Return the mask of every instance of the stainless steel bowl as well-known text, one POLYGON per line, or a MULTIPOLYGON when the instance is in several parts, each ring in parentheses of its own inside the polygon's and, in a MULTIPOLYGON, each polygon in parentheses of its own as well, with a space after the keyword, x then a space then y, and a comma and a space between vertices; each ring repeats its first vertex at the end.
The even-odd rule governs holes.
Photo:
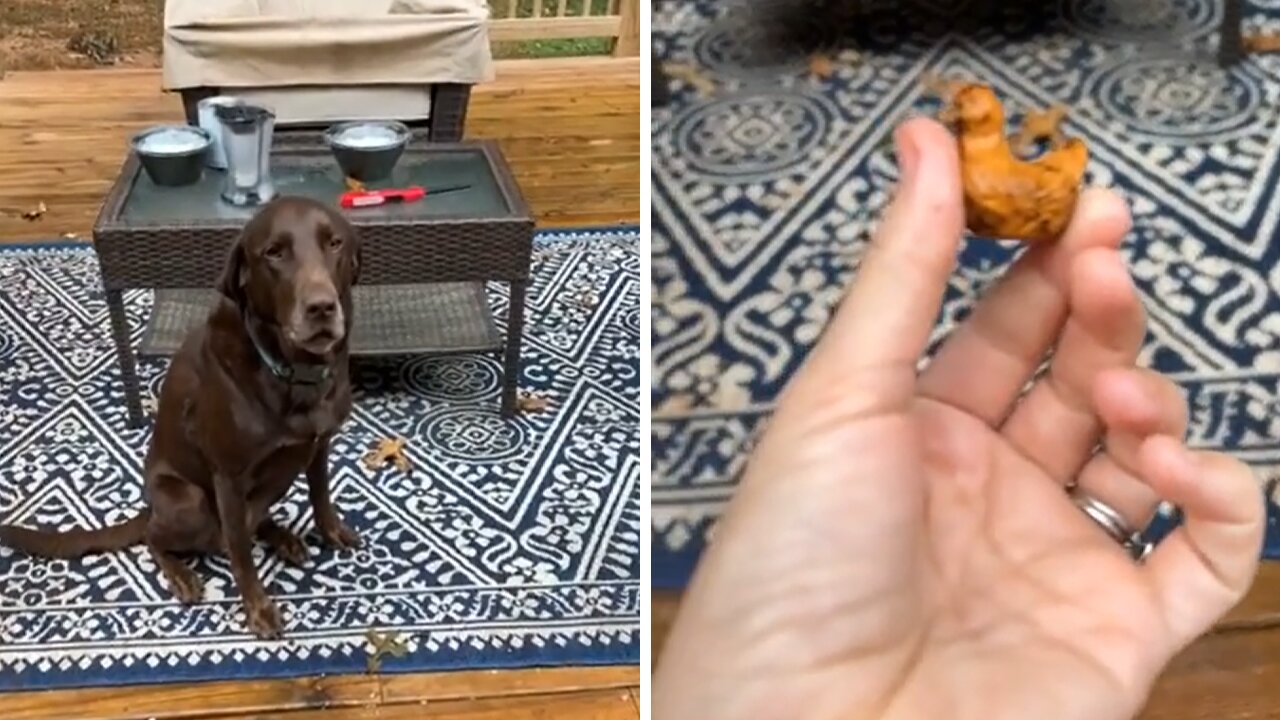
POLYGON ((137 155, 145 172, 156 185, 168 187, 186 186, 199 182, 213 141, 211 135, 201 128, 187 125, 165 125, 150 128, 139 133, 132 138, 130 144, 132 149, 137 155))
POLYGON ((408 127, 402 123, 393 121, 351 121, 332 126, 325 132, 325 138, 338 164, 346 176, 364 182, 381 180, 390 176, 412 137, 408 127))

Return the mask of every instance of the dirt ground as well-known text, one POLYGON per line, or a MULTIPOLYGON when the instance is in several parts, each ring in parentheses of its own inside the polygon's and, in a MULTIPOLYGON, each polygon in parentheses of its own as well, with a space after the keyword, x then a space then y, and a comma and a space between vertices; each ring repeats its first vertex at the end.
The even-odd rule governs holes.
POLYGON ((107 66, 158 67, 164 0, 0 0, 0 70, 33 70, 87 68, 107 66))
MULTIPOLYGON (((80 69, 111 66, 159 67, 164 0, 0 0, 0 72, 23 70, 80 69)), ((537 41, 494 45, 495 57, 542 57, 609 53, 610 41, 602 38, 537 41)), ((532 11, 531 0, 520 0, 518 15, 527 17, 532 11)), ((569 15, 579 14, 584 0, 569 0, 569 15)), ((591 0, 599 13, 606 10, 610 0, 591 0)))

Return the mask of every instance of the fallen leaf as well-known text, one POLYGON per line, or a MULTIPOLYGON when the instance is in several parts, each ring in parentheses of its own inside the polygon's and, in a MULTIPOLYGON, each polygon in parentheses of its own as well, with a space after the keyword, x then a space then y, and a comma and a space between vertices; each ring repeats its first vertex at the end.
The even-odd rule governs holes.
POLYGON ((349 176, 344 178, 345 186, 349 192, 364 192, 367 190, 366 186, 363 182, 349 176))
POLYGON ((372 647, 372 651, 366 659, 366 666, 369 673, 376 673, 380 671, 383 657, 388 656, 399 658, 404 658, 408 652, 407 644, 395 630, 383 634, 371 629, 366 631, 365 636, 372 647))
POLYGON ((22 213, 22 219, 29 221, 35 221, 41 219, 48 210, 44 202, 40 202, 34 210, 27 211, 22 213))
POLYGON ((522 392, 518 397, 516 405, 518 409, 523 412, 540 412, 546 410, 549 406, 549 401, 547 398, 529 393, 522 392))
POLYGON ((810 72, 820 78, 825 79, 829 78, 835 74, 836 70, 835 62, 830 55, 823 53, 818 53, 811 56, 809 60, 809 68, 810 72))
POLYGON ((403 438, 382 438, 377 441, 377 445, 363 456, 362 461, 366 468, 371 471, 376 471, 390 462, 399 470, 404 473, 410 473, 411 466, 403 451, 407 441, 403 438))
POLYGON ((672 78, 682 80, 694 88, 698 95, 705 97, 709 97, 715 94, 715 83, 695 67, 686 63, 668 62, 662 64, 663 73, 672 78))
POLYGON ((598 297, 592 290, 583 290, 574 297, 574 302, 585 310, 592 310, 600 303, 598 297))
POLYGON ((1274 32, 1259 32, 1246 34, 1242 37, 1242 45, 1246 52, 1255 53, 1268 53, 1280 51, 1280 33, 1274 32))

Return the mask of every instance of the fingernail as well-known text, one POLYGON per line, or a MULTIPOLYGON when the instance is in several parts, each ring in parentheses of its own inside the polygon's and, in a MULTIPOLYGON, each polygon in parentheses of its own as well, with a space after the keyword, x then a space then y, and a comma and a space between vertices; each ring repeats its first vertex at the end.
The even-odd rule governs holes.
POLYGON ((896 153, 898 157, 900 183, 907 184, 914 182, 918 174, 920 159, 920 151, 911 134, 906 132, 901 125, 895 132, 896 153))

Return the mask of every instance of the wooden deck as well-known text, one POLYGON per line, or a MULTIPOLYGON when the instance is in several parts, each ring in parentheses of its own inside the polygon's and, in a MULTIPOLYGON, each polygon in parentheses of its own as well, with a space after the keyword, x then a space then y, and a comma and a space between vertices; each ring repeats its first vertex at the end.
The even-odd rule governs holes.
MULTIPOLYGON (((1263 567, 1251 591, 1242 603, 1230 613, 1216 629, 1176 657, 1159 680, 1147 706, 1136 720, 1274 720, 1280 717, 1280 562, 1267 562, 1263 567)), ((678 608, 679 595, 669 592, 655 592, 653 602, 653 657, 658 658, 678 608)))
MULTIPOLYGON (((638 58, 591 58, 499 61, 496 81, 475 89, 467 126, 467 136, 498 139, 542 228, 640 222, 640 64, 638 58)), ((52 239, 70 232, 87 239, 98 209, 126 154, 128 137, 146 125, 182 120, 179 97, 162 92, 158 70, 93 70, 9 73, 0 82, 0 242, 52 239), (48 210, 39 221, 24 220, 21 215, 43 203, 48 210)))
POLYGON ((345 676, 280 680, 167 685, 27 693, 0 694, 0 718, 7 720, 229 720, 353 720, 431 718, 438 720, 607 720, 638 719, 638 667, 465 672, 409 675, 345 676))
MULTIPOLYGON (((638 719, 639 668, 619 667, 320 678, 0 694, 0 717, 5 720, 190 719, 335 720, 421 718, 607 720, 638 719)), ((501 61, 497 81, 475 91, 467 135, 499 139, 541 227, 638 223, 640 168, 639 62, 637 58, 501 61)), ((53 239, 70 232, 87 239, 98 208, 124 157, 129 134, 156 122, 181 120, 179 99, 161 93, 159 73, 147 70, 100 70, 9 74, 0 85, 0 243, 53 239), (24 221, 19 215, 43 202, 49 210, 39 221, 24 221)))

